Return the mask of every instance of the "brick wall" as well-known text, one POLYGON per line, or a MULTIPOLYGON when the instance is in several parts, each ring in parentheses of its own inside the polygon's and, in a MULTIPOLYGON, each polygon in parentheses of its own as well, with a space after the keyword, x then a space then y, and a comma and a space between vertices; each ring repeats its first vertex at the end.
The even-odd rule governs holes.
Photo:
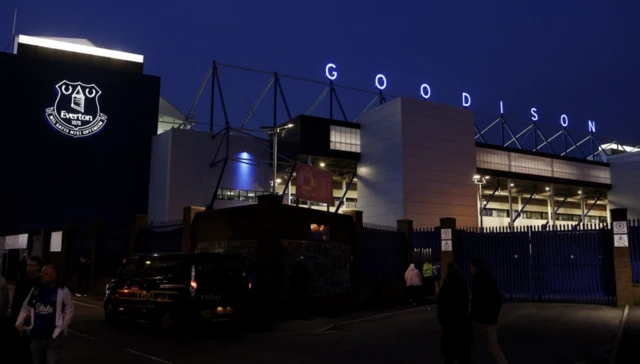
POLYGON ((614 247, 614 262, 616 282, 617 301, 619 306, 623 307, 626 305, 634 305, 634 300, 632 290, 633 285, 632 278, 632 271, 630 255, 630 251, 628 247, 614 247))
POLYGON ((632 289, 631 289, 633 300, 633 304, 636 305, 640 305, 640 285, 633 285, 632 289))

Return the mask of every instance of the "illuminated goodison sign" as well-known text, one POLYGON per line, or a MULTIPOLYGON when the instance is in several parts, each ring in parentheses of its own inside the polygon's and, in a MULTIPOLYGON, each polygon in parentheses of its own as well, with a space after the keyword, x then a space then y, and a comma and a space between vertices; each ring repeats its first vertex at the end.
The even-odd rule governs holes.
MULTIPOLYGON (((325 66, 325 75, 330 81, 334 81, 338 75, 336 64, 330 63, 325 66)), ((375 75, 375 86, 381 91, 387 87, 387 78, 382 74, 375 75)), ((431 87, 426 83, 421 84, 419 89, 420 95, 425 100, 431 98, 431 87)), ((466 108, 471 105, 471 94, 462 91, 462 106, 466 108)), ((566 128, 569 124, 569 119, 566 114, 562 114, 559 121, 563 128, 566 128)), ((537 107, 533 107, 530 111, 531 115, 531 119, 535 122, 539 119, 537 107)), ((594 133, 596 130, 595 121, 588 120, 588 128, 590 133, 594 133)), ((500 108, 500 114, 504 115, 504 105, 501 100, 499 104, 500 108)))

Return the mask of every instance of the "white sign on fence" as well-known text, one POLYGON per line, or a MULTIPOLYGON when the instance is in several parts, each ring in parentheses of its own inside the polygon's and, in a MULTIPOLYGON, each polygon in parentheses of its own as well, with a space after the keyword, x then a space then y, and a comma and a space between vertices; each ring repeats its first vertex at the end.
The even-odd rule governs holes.
POLYGON ((627 228, 627 222, 625 221, 617 221, 613 223, 613 233, 616 234, 626 234, 628 233, 627 228))
POLYGON ((452 240, 442 240, 441 249, 441 251, 452 251, 452 240))
POLYGON ((444 240, 451 240, 452 238, 452 229, 442 229, 441 232, 441 239, 444 240))
POLYGON ((625 234, 621 235, 614 235, 614 246, 617 247, 628 247, 629 245, 628 240, 628 236, 625 234))

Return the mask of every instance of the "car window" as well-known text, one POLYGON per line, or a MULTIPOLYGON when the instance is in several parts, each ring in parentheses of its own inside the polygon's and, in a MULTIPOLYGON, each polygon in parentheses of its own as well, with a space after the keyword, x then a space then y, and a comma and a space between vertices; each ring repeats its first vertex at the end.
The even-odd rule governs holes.
POLYGON ((178 256, 159 256, 155 257, 147 257, 144 261, 140 261, 137 267, 138 270, 136 275, 142 278, 154 278, 158 277, 171 278, 182 274, 182 259, 178 256))
POLYGON ((179 276, 183 273, 182 257, 176 255, 174 256, 149 256, 129 259, 119 270, 116 275, 119 278, 171 278, 179 276))
POLYGON ((126 261, 126 263, 121 266, 116 273, 116 278, 133 277, 136 272, 136 267, 138 263, 138 258, 131 258, 126 261))
POLYGON ((211 284, 216 284, 223 282, 240 278, 241 279, 247 276, 247 269, 245 261, 243 257, 219 255, 221 256, 202 256, 197 260, 196 271, 197 277, 200 277, 200 282, 206 285, 211 284))

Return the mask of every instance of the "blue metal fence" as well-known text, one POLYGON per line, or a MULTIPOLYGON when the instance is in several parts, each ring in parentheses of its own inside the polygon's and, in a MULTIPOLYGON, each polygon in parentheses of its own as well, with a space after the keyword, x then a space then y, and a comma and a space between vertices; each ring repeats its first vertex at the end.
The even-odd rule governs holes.
POLYGON ((440 227, 432 228, 416 228, 412 233, 413 257, 413 263, 415 263, 416 267, 422 267, 423 264, 428 261, 432 263, 439 262, 441 261, 441 252, 440 227))
POLYGON ((404 233, 399 231, 396 227, 392 227, 369 224, 364 224, 363 233, 364 276, 365 280, 395 280, 403 278, 406 268, 405 264, 407 259, 407 254, 404 233))
POLYGON ((457 231, 457 242, 454 247, 455 259, 468 283, 471 289, 472 277, 470 269, 470 263, 472 258, 479 258, 483 259, 487 267, 499 284, 506 299, 517 300, 528 300, 530 293, 529 266, 529 232, 517 230, 512 231, 502 228, 483 229, 461 229, 457 231))
POLYGON ((613 243, 611 229, 588 226, 580 228, 568 226, 545 231, 538 227, 496 228, 482 230, 477 229, 463 229, 457 231, 457 242, 454 247, 455 259, 470 284, 472 280, 468 267, 472 258, 482 258, 499 284, 506 299, 514 300, 609 304, 614 304, 616 300, 614 271, 613 266, 613 243))
POLYGON ((582 230, 552 231, 532 231, 531 235, 532 257, 532 300, 582 303, 612 304, 616 302, 615 282, 613 263, 613 237, 610 229, 586 229, 582 230))
POLYGON ((628 230, 629 242, 631 257, 632 272, 634 284, 640 284, 640 220, 630 220, 628 224, 628 230))

